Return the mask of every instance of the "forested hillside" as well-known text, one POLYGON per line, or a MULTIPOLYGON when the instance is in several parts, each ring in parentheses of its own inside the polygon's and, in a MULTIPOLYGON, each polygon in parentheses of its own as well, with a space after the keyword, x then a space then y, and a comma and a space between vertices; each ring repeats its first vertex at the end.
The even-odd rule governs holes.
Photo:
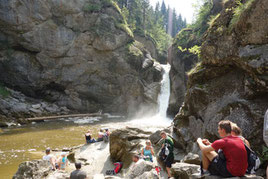
POLYGON ((161 3, 159 1, 154 8, 150 5, 149 0, 139 0, 135 1, 121 0, 115 0, 118 4, 122 11, 122 14, 126 17, 128 25, 132 31, 136 34, 144 36, 148 36, 152 38, 156 43, 157 49, 160 54, 167 50, 171 44, 173 37, 182 29, 186 27, 187 23, 185 17, 183 20, 183 17, 175 11, 175 8, 168 7, 163 0, 161 3))

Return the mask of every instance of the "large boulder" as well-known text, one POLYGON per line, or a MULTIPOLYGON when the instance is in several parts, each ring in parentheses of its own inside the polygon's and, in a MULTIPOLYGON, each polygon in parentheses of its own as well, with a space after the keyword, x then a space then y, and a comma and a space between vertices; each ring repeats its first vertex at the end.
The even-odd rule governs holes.
POLYGON ((199 155, 191 153, 188 153, 182 160, 181 162, 190 164, 194 164, 199 165, 201 162, 199 155))
POLYGON ((171 168, 171 172, 172 176, 176 178, 177 179, 190 179, 192 176, 192 174, 197 173, 199 172, 200 174, 200 166, 192 164, 182 163, 177 163, 173 164, 171 168))
MULTIPOLYGON (((113 1, 101 0, 72 0, 68 1, 52 0, 21 1, 17 0, 2 0, 0 6, 0 82, 32 98, 44 99, 59 106, 65 106, 74 111, 85 112, 95 112, 101 109, 106 112, 118 112, 128 114, 134 114, 138 109, 149 108, 157 109, 157 98, 160 88, 160 83, 162 76, 162 69, 159 63, 155 62, 142 44, 135 42, 132 33, 129 29, 121 12, 113 1)), ((33 112, 39 112, 36 108, 33 112)))
POLYGON ((259 150, 264 143, 262 137, 264 115, 268 105, 268 77, 268 58, 267 49, 268 51, 267 26, 268 20, 266 16, 268 8, 267 0, 256 0, 246 4, 240 5, 246 7, 241 13, 240 18, 233 17, 233 10, 240 7, 233 1, 226 1, 225 8, 217 18, 207 32, 203 43, 201 47, 201 56, 203 60, 196 68, 192 70, 192 74, 189 76, 187 93, 185 99, 184 104, 174 120, 175 130, 179 137, 182 145, 185 145, 188 152, 196 150, 196 146, 195 142, 198 137, 207 138, 213 141, 219 138, 217 130, 217 125, 220 120, 230 120, 238 124, 242 129, 244 137, 249 140, 253 149, 259 150))
POLYGON ((133 154, 140 153, 142 148, 145 144, 145 140, 148 140, 149 136, 150 136, 151 132, 147 132, 136 128, 130 128, 129 127, 122 129, 118 129, 112 132, 110 136, 110 155, 111 159, 115 162, 123 162, 124 164, 123 168, 127 168, 132 162, 132 158, 133 154))
POLYGON ((145 161, 141 159, 139 160, 141 161, 137 161, 139 162, 133 164, 130 168, 128 172, 125 177, 125 178, 130 179, 142 179, 141 175, 142 176, 146 176, 148 175, 148 176, 152 175, 151 170, 155 168, 154 167, 152 163, 152 162, 145 161))
POLYGON ((28 161, 20 164, 18 170, 14 176, 13 175, 13 179, 27 179, 38 178, 42 178, 47 177, 51 170, 50 164, 48 161, 40 160, 36 160, 34 161, 28 161))

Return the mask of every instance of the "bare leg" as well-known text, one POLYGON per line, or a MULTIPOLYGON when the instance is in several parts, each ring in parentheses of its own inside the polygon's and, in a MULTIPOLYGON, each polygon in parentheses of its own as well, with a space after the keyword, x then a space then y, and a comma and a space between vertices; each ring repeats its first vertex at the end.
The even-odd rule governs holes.
POLYGON ((203 168, 204 170, 208 170, 208 168, 212 160, 218 155, 215 151, 210 151, 212 152, 208 152, 206 153, 202 152, 202 160, 203 168))
POLYGON ((171 177, 170 168, 166 167, 168 175, 168 177, 171 177))

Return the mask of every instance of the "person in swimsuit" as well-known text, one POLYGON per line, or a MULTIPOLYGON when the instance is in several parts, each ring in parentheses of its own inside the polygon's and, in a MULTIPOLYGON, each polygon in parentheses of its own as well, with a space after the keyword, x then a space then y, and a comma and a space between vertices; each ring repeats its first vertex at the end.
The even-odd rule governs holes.
POLYGON ((65 169, 68 164, 68 160, 66 156, 67 155, 66 152, 62 152, 61 155, 61 157, 59 157, 58 162, 57 162, 59 166, 60 171, 61 170, 65 170, 65 169))
POLYGON ((146 146, 142 149, 141 154, 145 161, 149 161, 153 162, 153 157, 154 153, 153 149, 151 145, 151 143, 148 139, 148 141, 146 141, 146 146))

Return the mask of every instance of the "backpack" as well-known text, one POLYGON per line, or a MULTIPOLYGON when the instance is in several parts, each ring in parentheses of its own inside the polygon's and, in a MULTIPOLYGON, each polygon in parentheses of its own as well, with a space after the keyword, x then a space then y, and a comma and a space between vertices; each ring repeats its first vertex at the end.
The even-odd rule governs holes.
POLYGON ((249 174, 255 174, 257 169, 258 169, 261 163, 259 158, 256 153, 252 150, 245 144, 244 143, 247 152, 248 160, 248 167, 246 173, 249 174))
POLYGON ((115 166, 114 170, 108 170, 106 171, 106 175, 114 175, 118 174, 121 170, 123 166, 123 163, 121 162, 118 162, 114 163, 114 165, 115 166))

